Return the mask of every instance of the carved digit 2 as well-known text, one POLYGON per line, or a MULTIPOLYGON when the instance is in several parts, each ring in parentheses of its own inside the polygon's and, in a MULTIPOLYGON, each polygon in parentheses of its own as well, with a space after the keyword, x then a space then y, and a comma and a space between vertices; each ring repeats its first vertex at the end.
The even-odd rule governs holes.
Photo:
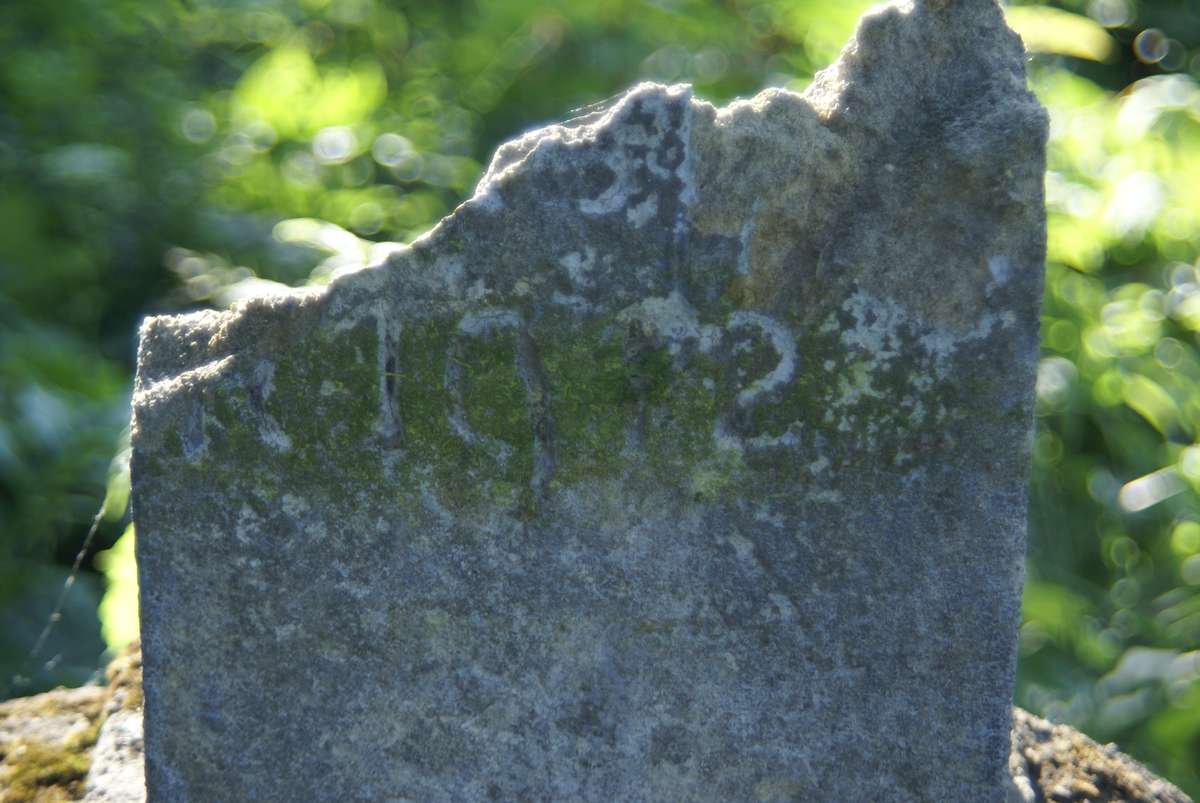
MULTIPOLYGON (((727 320, 726 333, 739 329, 756 328, 764 335, 779 356, 779 361, 770 373, 757 379, 738 392, 735 403, 738 410, 749 411, 773 391, 786 385, 794 379, 797 365, 796 339, 785 325, 770 317, 756 312, 736 311, 727 320)), ((759 448, 791 445, 795 436, 788 432, 774 436, 765 434, 747 437, 736 434, 730 424, 731 413, 722 416, 717 422, 715 434, 719 442, 730 443, 740 448, 759 448)))

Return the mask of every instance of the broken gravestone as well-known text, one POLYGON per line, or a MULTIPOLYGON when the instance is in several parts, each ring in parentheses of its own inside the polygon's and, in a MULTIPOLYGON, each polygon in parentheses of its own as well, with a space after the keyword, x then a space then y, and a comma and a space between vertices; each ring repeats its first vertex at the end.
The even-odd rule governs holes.
POLYGON ((841 57, 802 95, 776 89, 717 110, 681 86, 640 85, 607 106, 501 146, 472 199, 385 264, 341 277, 326 288, 242 302, 231 310, 148 320, 142 331, 135 408, 133 468, 145 658, 147 779, 151 800, 553 800, 557 801, 1003 800, 1005 792, 1043 249, 1042 173, 1046 117, 1024 85, 1023 50, 993 0, 927 0, 870 13, 841 57))

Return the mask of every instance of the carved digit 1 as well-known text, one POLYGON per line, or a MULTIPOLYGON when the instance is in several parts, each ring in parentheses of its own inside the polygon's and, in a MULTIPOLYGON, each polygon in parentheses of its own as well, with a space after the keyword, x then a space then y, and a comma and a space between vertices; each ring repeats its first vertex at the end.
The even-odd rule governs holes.
POLYGON ((741 449, 792 445, 796 436, 789 431, 779 435, 762 434, 748 437, 736 433, 731 425, 733 418, 747 415, 760 403, 768 399, 773 392, 792 382, 795 376, 797 361, 796 340, 790 330, 782 323, 764 314, 739 310, 730 316, 725 327, 728 334, 738 330, 757 329, 779 356, 779 361, 771 371, 738 391, 734 404, 735 409, 723 415, 718 419, 715 432, 718 442, 725 443, 741 449))
POLYGON ((466 383, 466 346, 469 338, 485 338, 503 330, 513 330, 516 342, 514 366, 525 388, 531 426, 533 465, 530 488, 538 492, 543 491, 553 475, 555 464, 553 425, 550 412, 550 397, 547 379, 533 342, 519 314, 508 309, 490 309, 466 314, 460 321, 449 347, 445 366, 444 385, 450 400, 448 418, 452 431, 467 444, 485 449, 503 468, 516 450, 515 445, 474 430, 468 420, 465 407, 466 383))

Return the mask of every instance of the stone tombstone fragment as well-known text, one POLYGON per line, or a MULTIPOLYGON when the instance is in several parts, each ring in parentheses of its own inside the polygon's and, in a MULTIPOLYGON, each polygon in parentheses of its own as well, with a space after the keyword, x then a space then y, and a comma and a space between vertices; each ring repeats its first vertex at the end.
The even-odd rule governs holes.
POLYGON ((241 301, 230 310, 150 319, 143 325, 135 400, 134 497, 142 600, 148 789, 151 801, 864 801, 1002 801, 1008 752, 1044 239, 1042 184, 1046 116, 1025 87, 1022 46, 993 0, 920 0, 871 12, 841 56, 803 95, 775 89, 718 110, 684 87, 642 84, 608 104, 503 145, 470 201, 384 264, 340 277, 324 288, 241 301))

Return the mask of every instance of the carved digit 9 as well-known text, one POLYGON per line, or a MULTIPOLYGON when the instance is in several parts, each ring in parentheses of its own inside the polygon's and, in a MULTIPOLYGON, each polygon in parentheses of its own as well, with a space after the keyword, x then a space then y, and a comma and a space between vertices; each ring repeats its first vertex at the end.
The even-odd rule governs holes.
POLYGON ((543 491, 553 474, 555 463, 553 423, 551 416, 548 382, 534 343, 519 313, 505 309, 490 309, 466 314, 460 321, 448 348, 443 384, 451 401, 447 415, 452 431, 467 444, 484 449, 504 468, 519 447, 513 444, 478 431, 469 422, 466 407, 469 370, 468 345, 471 339, 488 339, 505 330, 512 330, 515 337, 514 367, 524 387, 532 442, 532 474, 529 486, 535 491, 543 491))

